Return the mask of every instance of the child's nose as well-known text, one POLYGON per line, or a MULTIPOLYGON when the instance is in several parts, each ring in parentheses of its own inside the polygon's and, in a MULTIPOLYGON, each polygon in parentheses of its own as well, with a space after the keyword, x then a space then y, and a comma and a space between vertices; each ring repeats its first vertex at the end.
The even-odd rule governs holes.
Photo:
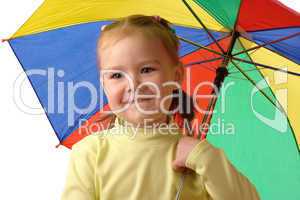
POLYGON ((131 77, 129 81, 129 85, 128 83, 127 90, 128 92, 132 92, 133 93, 138 87, 140 83, 140 81, 138 77, 132 76, 131 77))

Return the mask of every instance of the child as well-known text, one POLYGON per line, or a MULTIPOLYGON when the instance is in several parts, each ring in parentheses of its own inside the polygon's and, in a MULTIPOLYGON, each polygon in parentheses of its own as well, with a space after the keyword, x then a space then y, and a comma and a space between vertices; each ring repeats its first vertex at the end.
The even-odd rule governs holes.
POLYGON ((166 20, 156 17, 137 15, 132 15, 106 26, 103 30, 98 42, 98 56, 101 78, 101 82, 108 100, 110 108, 114 114, 111 118, 113 127, 96 135, 89 135, 73 146, 70 160, 65 188, 62 195, 62 200, 120 200, 124 199, 133 200, 169 200, 173 199, 194 200, 204 200, 208 199, 221 200, 255 200, 259 198, 255 188, 227 159, 223 151, 213 146, 206 140, 200 141, 192 137, 184 136, 176 125, 172 116, 173 111, 181 114, 182 119, 191 121, 193 113, 188 113, 184 108, 187 102, 179 103, 178 98, 186 96, 178 87, 183 77, 183 67, 178 55, 179 45, 178 39, 166 20), (181 178, 184 172, 184 182, 181 178))

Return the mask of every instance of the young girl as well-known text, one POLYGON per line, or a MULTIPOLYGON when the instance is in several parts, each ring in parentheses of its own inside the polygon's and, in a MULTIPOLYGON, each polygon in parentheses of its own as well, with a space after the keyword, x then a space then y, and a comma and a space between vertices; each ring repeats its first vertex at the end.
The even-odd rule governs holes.
POLYGON ((204 200, 208 199, 221 200, 255 200, 259 198, 255 188, 229 161, 222 150, 215 147, 206 140, 201 141, 183 134, 174 121, 173 111, 179 113, 183 119, 191 121, 193 114, 184 108, 187 102, 177 101, 182 95, 186 96, 178 87, 183 77, 183 67, 178 55, 179 41, 166 20, 157 17, 138 15, 132 15, 106 26, 103 30, 98 42, 98 56, 102 85, 109 102, 109 106, 113 113, 112 120, 112 128, 102 131, 98 134, 89 135, 73 146, 70 160, 65 188, 62 195, 62 200, 169 200, 173 199, 194 200, 204 200))

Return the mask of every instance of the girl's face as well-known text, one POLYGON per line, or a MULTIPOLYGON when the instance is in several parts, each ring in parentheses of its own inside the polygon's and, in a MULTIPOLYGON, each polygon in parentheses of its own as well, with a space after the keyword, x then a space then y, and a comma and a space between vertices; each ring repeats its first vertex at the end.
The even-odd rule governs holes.
POLYGON ((111 45, 104 48, 101 46, 99 50, 101 82, 106 94, 110 108, 116 115, 135 125, 144 124, 165 122, 166 118, 166 112, 169 108, 172 100, 172 93, 175 88, 179 87, 174 85, 182 80, 183 70, 181 63, 176 65, 159 39, 153 38, 148 38, 139 33, 134 33, 122 39, 111 45), (163 84, 169 83, 168 86, 163 84))

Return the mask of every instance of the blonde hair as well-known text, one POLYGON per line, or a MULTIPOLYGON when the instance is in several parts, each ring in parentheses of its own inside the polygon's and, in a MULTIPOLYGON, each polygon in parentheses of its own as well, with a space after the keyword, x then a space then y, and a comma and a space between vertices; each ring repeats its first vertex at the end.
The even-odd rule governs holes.
POLYGON ((179 40, 174 31, 171 27, 171 23, 164 19, 157 16, 135 15, 131 15, 120 19, 108 25, 104 25, 102 29, 101 34, 98 40, 98 49, 113 45, 116 42, 130 34, 137 33, 141 33, 145 36, 151 38, 156 38, 160 39, 160 40, 174 62, 176 64, 180 63, 179 54, 179 40))
MULTIPOLYGON (((121 39, 131 34, 136 33, 141 33, 150 38, 158 38, 166 49, 169 55, 174 62, 174 66, 180 63, 181 65, 179 54, 179 46, 180 48, 179 38, 176 36, 175 31, 171 26, 170 22, 158 16, 135 15, 131 15, 117 20, 110 24, 102 26, 101 30, 101 34, 98 39, 97 44, 97 51, 102 48, 113 45, 121 39)), ((183 112, 180 114, 183 119, 187 119, 189 121, 193 120, 194 112, 192 111, 193 105, 193 99, 188 96, 185 92, 181 91, 183 98, 182 104, 183 112), (190 105, 191 107, 187 109, 187 105, 190 105)), ((98 121, 105 121, 108 117, 111 118, 110 123, 110 127, 115 118, 115 115, 103 115, 98 121)), ((178 98, 173 98, 171 108, 177 107, 178 103, 178 98)), ((180 93, 177 89, 174 93, 180 93)))

